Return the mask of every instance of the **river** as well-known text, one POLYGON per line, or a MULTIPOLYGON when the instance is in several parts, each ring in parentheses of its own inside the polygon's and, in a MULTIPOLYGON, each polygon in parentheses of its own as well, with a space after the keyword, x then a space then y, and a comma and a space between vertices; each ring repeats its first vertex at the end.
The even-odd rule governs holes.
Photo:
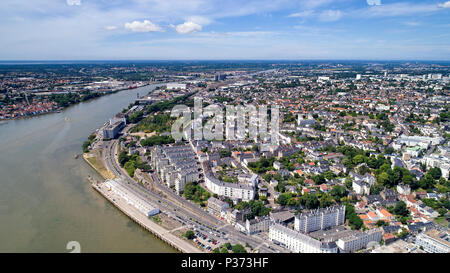
POLYGON ((73 155, 82 153, 81 146, 89 134, 106 122, 109 118, 126 107, 137 98, 137 93, 145 95, 156 86, 147 86, 141 88, 123 91, 69 107, 61 112, 26 119, 9 121, 0 126, 0 252, 71 252, 65 248, 69 241, 78 241, 81 246, 81 252, 176 252, 172 248, 153 236, 133 222, 92 189, 87 179, 88 175, 101 179, 83 160, 81 156, 76 160, 73 155))

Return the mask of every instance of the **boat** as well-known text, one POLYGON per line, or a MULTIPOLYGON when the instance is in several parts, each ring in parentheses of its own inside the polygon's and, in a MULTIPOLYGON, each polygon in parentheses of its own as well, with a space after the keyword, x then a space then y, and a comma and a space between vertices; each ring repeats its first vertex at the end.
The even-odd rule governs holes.
POLYGON ((78 156, 80 155, 76 154, 74 156, 75 159, 78 159, 80 157, 78 156))

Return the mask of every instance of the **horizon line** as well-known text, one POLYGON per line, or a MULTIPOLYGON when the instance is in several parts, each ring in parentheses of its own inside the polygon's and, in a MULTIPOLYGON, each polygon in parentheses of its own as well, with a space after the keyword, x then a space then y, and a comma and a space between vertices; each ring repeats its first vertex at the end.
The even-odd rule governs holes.
POLYGON ((4 63, 11 62, 15 63, 28 62, 194 62, 199 61, 203 62, 236 61, 244 61, 253 62, 257 61, 272 62, 286 62, 309 61, 341 61, 372 62, 450 62, 450 59, 446 60, 430 59, 347 59, 343 58, 329 59, 307 59, 309 58, 301 59, 235 59, 232 58, 228 59, 50 59, 44 60, 40 59, 6 60, 0 60, 0 63, 4 63))

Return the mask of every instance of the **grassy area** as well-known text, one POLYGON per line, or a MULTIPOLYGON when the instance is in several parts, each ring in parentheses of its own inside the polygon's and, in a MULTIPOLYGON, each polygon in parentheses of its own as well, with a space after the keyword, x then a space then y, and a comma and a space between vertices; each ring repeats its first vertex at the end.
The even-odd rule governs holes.
POLYGON ((438 224, 442 226, 447 227, 449 223, 444 216, 441 216, 434 219, 434 221, 438 224))
POLYGON ((161 219, 158 215, 153 216, 149 217, 151 220, 158 224, 161 224, 162 220, 161 219))
POLYGON ((109 179, 114 179, 115 177, 113 173, 106 168, 96 156, 93 156, 85 155, 85 159, 90 163, 92 167, 98 171, 104 178, 109 179))

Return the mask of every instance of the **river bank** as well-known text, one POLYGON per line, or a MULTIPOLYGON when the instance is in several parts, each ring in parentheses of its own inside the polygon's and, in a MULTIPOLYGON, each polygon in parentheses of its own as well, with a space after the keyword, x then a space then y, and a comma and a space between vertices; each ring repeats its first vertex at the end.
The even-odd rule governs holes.
POLYGON ((86 179, 89 176, 100 181, 102 177, 80 158, 74 158, 74 154, 81 154, 80 150, 87 136, 100 127, 110 118, 135 101, 137 94, 144 95, 157 87, 153 85, 104 96, 88 102, 77 104, 65 109, 60 113, 35 117, 31 119, 12 120, 0 126, 0 172, 2 176, 0 180, 0 214, 3 218, 0 222, 0 252, 37 253, 61 253, 70 252, 65 247, 70 240, 80 242, 82 253, 175 253, 174 249, 146 231, 108 202, 93 189, 86 179))
MULTIPOLYGON (((94 189, 119 210, 136 223, 162 241, 181 252, 188 253, 202 253, 199 249, 189 243, 181 238, 171 233, 171 230, 166 229, 151 220, 120 197, 110 191, 99 182, 89 178, 89 181, 93 189, 94 189)), ((112 173, 107 170, 105 175, 105 166, 101 166, 92 163, 89 159, 89 154, 83 154, 83 159, 99 174, 105 179, 112 179, 109 174, 112 173)))
POLYGON ((143 228, 155 236, 162 241, 179 251, 185 253, 203 253, 199 249, 192 245, 188 242, 171 233, 172 231, 164 228, 154 222, 128 203, 119 196, 115 194, 110 191, 100 183, 95 183, 91 183, 92 188, 96 190, 99 193, 119 210, 143 228))
POLYGON ((81 103, 86 103, 106 96, 115 94, 119 92, 130 90, 134 90, 134 89, 146 87, 151 85, 158 84, 156 83, 146 83, 141 86, 137 87, 130 87, 120 88, 115 90, 102 92, 98 92, 102 94, 101 95, 87 100, 71 104, 65 107, 58 107, 57 109, 45 112, 22 116, 18 116, 13 118, 4 118, 0 119, 0 122, 4 121, 8 122, 9 121, 25 119, 30 119, 35 117, 47 115, 56 113, 60 113, 65 110, 81 103))

